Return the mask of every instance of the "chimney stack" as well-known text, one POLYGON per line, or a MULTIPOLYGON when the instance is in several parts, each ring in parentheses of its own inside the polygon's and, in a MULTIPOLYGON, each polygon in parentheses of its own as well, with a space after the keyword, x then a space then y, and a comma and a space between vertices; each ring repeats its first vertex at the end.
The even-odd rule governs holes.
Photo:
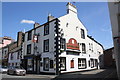
POLYGON ((19 46, 23 43, 24 33, 21 31, 19 31, 17 37, 17 46, 19 46))
POLYGON ((50 14, 48 16, 48 21, 50 21, 56 18, 50 14))
POLYGON ((66 6, 67 6, 67 14, 77 15, 77 10, 76 5, 75 7, 72 3, 68 2, 66 6))
POLYGON ((41 25, 39 23, 35 23, 34 26, 35 29, 37 27, 41 25))

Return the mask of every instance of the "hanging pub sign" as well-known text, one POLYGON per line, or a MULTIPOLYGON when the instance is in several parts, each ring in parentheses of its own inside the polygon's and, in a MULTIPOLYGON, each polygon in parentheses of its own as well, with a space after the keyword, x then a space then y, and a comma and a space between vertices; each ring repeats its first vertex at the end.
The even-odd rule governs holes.
POLYGON ((37 43, 38 41, 38 37, 39 36, 35 35, 33 37, 33 42, 37 43))
POLYGON ((76 40, 72 38, 68 40, 70 41, 67 43, 67 49, 77 50, 81 50, 79 48, 79 46, 76 40))

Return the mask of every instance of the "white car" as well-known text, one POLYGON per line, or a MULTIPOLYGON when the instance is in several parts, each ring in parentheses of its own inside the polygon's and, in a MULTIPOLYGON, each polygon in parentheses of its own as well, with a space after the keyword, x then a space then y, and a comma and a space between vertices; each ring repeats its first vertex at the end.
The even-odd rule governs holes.
POLYGON ((8 66, 3 66, 1 67, 0 68, 0 73, 7 73, 8 68, 6 67, 8 66))
POLYGON ((9 67, 7 73, 8 74, 9 74, 22 75, 26 75, 26 70, 23 68, 19 66, 15 66, 17 67, 9 67))

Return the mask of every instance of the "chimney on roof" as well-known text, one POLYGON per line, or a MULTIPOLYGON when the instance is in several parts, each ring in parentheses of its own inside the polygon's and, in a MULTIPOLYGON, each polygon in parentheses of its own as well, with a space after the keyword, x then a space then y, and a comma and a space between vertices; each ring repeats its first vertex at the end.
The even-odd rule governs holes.
POLYGON ((19 31, 17 37, 17 46, 19 46, 23 43, 24 33, 21 31, 19 31))
POLYGON ((48 22, 54 19, 56 18, 50 14, 48 14, 48 22))
POLYGON ((41 25, 39 23, 35 23, 34 26, 35 29, 37 27, 41 25))
POLYGON ((77 15, 77 10, 76 5, 75 7, 72 3, 68 2, 66 6, 67 6, 67 14, 73 14, 77 15))

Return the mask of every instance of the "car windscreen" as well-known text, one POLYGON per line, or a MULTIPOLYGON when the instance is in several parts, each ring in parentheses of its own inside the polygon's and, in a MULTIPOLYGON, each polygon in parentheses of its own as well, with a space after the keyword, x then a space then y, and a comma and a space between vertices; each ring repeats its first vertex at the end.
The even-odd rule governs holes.
POLYGON ((18 66, 14 67, 17 69, 24 69, 22 67, 18 66))
POLYGON ((2 68, 7 69, 5 68, 9 68, 6 66, 2 66, 2 68))

